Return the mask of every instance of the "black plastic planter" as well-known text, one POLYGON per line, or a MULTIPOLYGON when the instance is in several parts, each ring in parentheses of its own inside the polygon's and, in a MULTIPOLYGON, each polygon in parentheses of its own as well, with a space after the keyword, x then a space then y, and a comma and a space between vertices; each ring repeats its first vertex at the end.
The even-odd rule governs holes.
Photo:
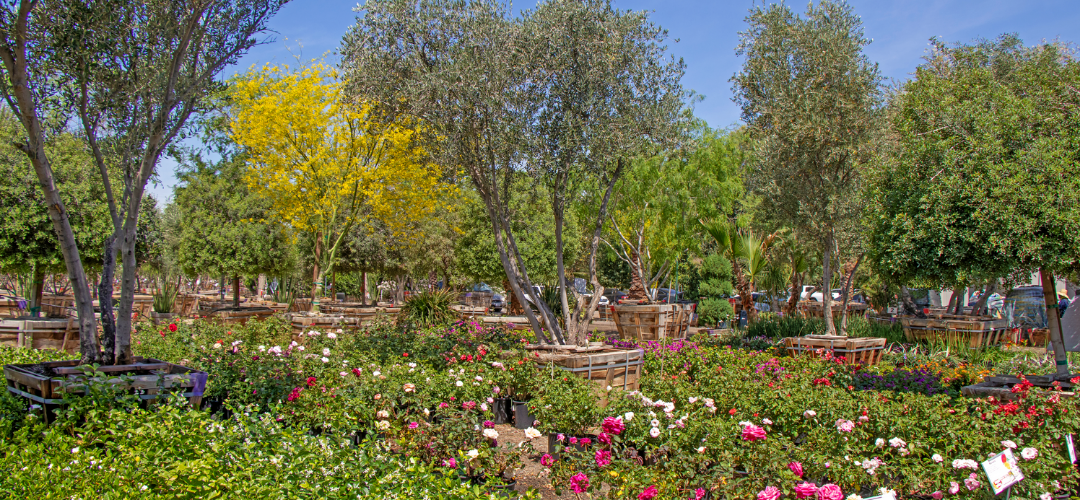
POLYGON ((495 398, 493 406, 494 419, 493 420, 495 424, 507 424, 511 422, 512 406, 510 398, 495 398))
POLYGON ((513 408, 515 427, 523 430, 534 426, 535 418, 529 413, 528 402, 513 401, 513 408))

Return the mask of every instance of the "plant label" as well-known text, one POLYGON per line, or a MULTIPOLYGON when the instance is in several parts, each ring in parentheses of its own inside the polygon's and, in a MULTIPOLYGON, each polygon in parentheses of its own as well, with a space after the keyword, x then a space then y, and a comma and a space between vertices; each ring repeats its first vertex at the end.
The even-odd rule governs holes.
POLYGON ((982 467, 987 475, 995 495, 999 494, 1024 479, 1023 475, 1019 468, 1011 449, 1006 449, 1003 452, 993 456, 982 463, 982 467))
POLYGON ((1070 463, 1076 463, 1077 461, 1076 453, 1073 436, 1074 435, 1070 434, 1066 436, 1066 442, 1069 455, 1070 459, 1070 463))
POLYGON ((897 500, 894 492, 890 490, 885 492, 881 495, 872 497, 865 498, 862 500, 897 500))

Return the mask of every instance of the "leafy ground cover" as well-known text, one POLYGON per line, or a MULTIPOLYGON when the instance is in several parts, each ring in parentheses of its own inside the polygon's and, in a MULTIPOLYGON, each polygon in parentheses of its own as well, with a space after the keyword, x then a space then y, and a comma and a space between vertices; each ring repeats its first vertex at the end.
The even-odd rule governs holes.
MULTIPOLYGON (((901 346, 876 367, 850 366, 828 356, 791 358, 771 344, 759 349, 731 347, 731 340, 702 337, 679 342, 643 345, 646 357, 640 391, 609 390, 533 360, 519 333, 462 322, 448 327, 404 331, 382 324, 360 332, 310 331, 294 337, 280 318, 237 327, 204 322, 160 326, 140 325, 135 344, 136 353, 209 371, 207 411, 188 411, 176 402, 140 410, 135 402, 73 400, 60 422, 47 428, 5 394, 0 459, 13 474, 0 484, 0 491, 12 496, 41 491, 40 498, 81 497, 124 498, 145 490, 164 498, 243 497, 296 498, 481 498, 502 492, 501 486, 516 478, 519 486, 553 487, 564 498, 798 498, 832 499, 875 495, 884 487, 906 498, 993 498, 978 463, 1005 448, 1014 448, 1027 479, 1013 490, 1013 497, 1043 499, 1076 491, 1080 477, 1068 461, 1064 437, 1077 429, 1078 402, 1057 392, 1021 387, 1014 402, 962 399, 954 388, 1002 367, 1037 368, 1038 358, 985 353, 973 361, 914 346, 901 346), (493 423, 495 406, 503 397, 526 402, 537 422, 523 434, 493 423)), ((1 349, 0 362, 31 362, 52 353, 1 349)))

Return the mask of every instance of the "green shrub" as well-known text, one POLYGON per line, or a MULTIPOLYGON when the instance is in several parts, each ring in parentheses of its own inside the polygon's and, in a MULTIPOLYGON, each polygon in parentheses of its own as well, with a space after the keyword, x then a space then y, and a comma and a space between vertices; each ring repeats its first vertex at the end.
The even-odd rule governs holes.
POLYGON ((446 326, 456 320, 460 316, 451 307, 457 300, 457 291, 445 290, 426 291, 419 293, 408 298, 403 305, 400 314, 400 319, 404 324, 416 327, 446 326))

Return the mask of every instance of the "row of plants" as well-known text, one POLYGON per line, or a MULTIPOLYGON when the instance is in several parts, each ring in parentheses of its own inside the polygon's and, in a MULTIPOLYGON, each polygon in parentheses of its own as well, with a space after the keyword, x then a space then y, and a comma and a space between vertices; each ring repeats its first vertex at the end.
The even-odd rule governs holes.
POLYGON ((829 356, 790 358, 773 348, 761 352, 694 340, 632 346, 646 351, 640 392, 610 390, 558 369, 536 363, 517 332, 462 322, 442 329, 407 329, 377 325, 362 331, 306 331, 294 338, 285 322, 274 319, 238 327, 199 321, 189 324, 139 325, 135 352, 208 371, 207 397, 234 414, 193 412, 212 422, 236 422, 250 417, 275 423, 274 432, 288 432, 297 439, 324 439, 329 443, 380 443, 399 460, 457 474, 457 478, 491 487, 509 482, 525 459, 540 461, 557 487, 609 498, 717 498, 806 498, 811 489, 830 499, 838 492, 867 496, 885 487, 909 498, 953 494, 976 498, 989 495, 985 484, 973 487, 980 471, 969 466, 1010 445, 1029 456, 1020 464, 1028 478, 1013 494, 1032 498, 1059 494, 1075 487, 1078 479, 1064 452, 1064 435, 1076 428, 1077 403, 1054 392, 1023 389, 1021 403, 962 399, 949 389, 949 379, 915 356, 907 366, 887 360, 874 367, 851 366, 829 356), (496 407, 510 400, 525 401, 536 422, 522 442, 505 442, 495 425, 496 407), (551 442, 547 454, 535 451, 544 436, 551 442))

